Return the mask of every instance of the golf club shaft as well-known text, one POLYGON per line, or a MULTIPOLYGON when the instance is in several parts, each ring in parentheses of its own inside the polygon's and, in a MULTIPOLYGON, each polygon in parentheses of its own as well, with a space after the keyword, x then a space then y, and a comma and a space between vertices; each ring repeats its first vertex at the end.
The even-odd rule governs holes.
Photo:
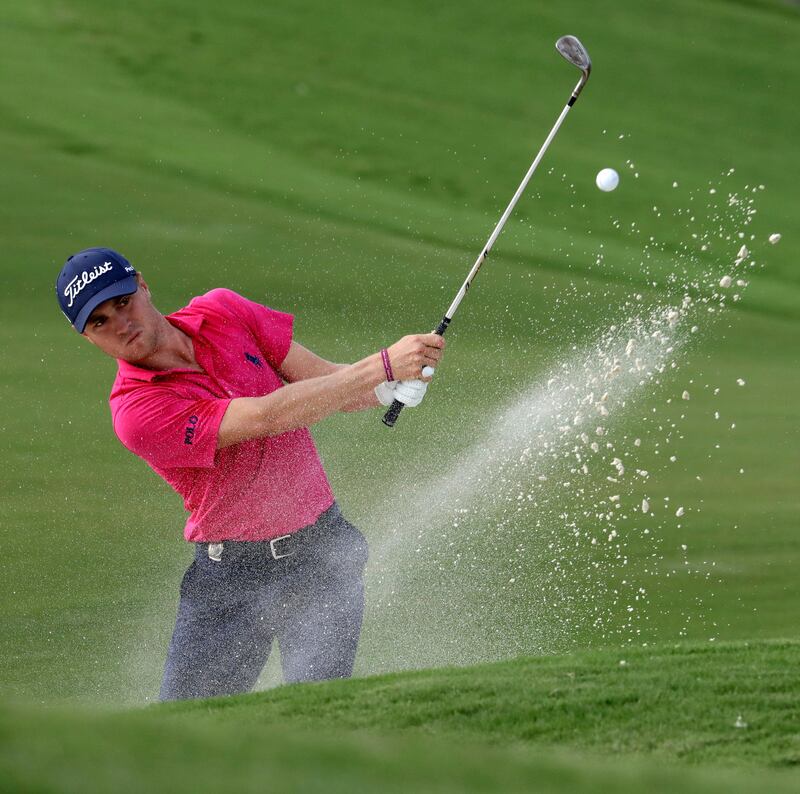
POLYGON ((506 222, 522 194, 572 105, 568 103, 564 108, 510 202, 492 233, 461 288, 443 318, 444 328, 449 324, 468 290, 475 276, 488 256, 496 240, 499 236, 506 222))
MULTIPOLYGON (((573 91, 568 102, 563 109, 507 207, 474 264, 471 270, 456 296, 434 332, 439 335, 443 336, 460 304, 467 292, 474 278, 485 261, 511 213, 523 192, 570 109, 574 104, 587 79, 582 77, 573 91)), ((389 427, 393 427, 403 407, 403 403, 395 399, 392 404, 386 412, 383 418, 383 423, 389 427)))

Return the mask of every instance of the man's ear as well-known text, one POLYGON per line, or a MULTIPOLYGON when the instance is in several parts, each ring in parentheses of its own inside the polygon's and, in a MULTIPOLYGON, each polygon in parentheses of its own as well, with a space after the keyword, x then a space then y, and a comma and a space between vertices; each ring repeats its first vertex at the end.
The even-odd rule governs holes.
POLYGON ((148 295, 151 293, 148 286, 141 274, 141 273, 137 272, 136 277, 138 283, 140 288, 143 288, 148 295))

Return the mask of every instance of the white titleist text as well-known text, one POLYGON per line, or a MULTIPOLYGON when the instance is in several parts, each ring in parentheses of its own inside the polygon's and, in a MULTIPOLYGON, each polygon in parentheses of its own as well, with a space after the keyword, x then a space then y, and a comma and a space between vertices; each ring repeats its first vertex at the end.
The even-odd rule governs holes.
POLYGON ((64 295, 69 297, 68 307, 72 307, 74 300, 85 287, 102 275, 112 270, 113 267, 111 262, 104 262, 103 265, 98 265, 94 267, 92 271, 83 271, 79 276, 75 276, 66 287, 64 291, 64 295))

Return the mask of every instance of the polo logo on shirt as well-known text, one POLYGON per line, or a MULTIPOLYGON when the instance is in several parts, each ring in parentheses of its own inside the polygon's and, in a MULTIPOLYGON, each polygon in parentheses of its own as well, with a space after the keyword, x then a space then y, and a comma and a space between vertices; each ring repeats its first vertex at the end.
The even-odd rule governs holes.
POLYGON ((184 441, 185 444, 192 444, 192 440, 195 433, 195 427, 200 419, 195 415, 191 415, 188 420, 189 423, 185 430, 185 434, 184 441))
POLYGON ((262 362, 258 357, 251 354, 245 351, 245 358, 259 368, 263 368, 262 362))

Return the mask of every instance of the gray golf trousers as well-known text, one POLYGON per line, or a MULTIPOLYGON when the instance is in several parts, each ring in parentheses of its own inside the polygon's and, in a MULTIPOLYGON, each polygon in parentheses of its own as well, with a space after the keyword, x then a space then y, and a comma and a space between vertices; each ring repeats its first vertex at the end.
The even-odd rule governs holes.
POLYGON ((363 572, 368 553, 366 540, 357 528, 344 519, 336 503, 312 525, 276 542, 224 542, 221 554, 211 549, 218 561, 209 557, 209 543, 197 543, 195 558, 182 579, 177 620, 170 644, 160 694, 160 700, 199 698, 251 691, 267 660, 274 639, 279 642, 283 675, 286 683, 349 677, 352 672, 364 610, 363 572))

